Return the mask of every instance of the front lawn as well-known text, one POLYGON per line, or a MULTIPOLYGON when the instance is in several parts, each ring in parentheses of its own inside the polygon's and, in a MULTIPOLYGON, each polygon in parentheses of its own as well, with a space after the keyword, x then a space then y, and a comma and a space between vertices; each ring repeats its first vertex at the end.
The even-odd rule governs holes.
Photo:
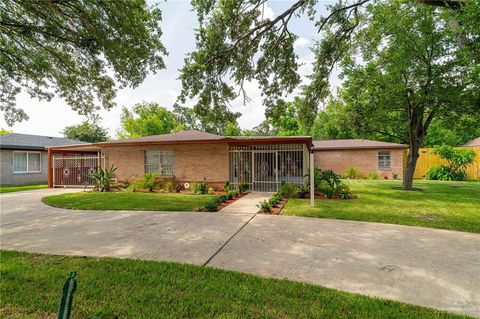
POLYGON ((48 185, 46 184, 34 184, 33 185, 29 185, 9 186, 1 186, 0 189, 0 193, 9 193, 13 192, 26 191, 40 189, 48 188, 48 185))
POLYGON ((163 211, 195 211, 204 207, 207 202, 215 196, 209 195, 168 194, 158 193, 122 192, 113 192, 109 193, 103 192, 81 192, 48 196, 41 200, 46 204, 56 207, 85 210, 140 210, 163 211))
POLYGON ((350 200, 316 200, 314 208, 310 207, 308 199, 290 199, 283 210, 283 214, 290 215, 374 222, 398 224, 446 229, 470 232, 480 233, 480 182, 446 182, 418 180, 414 181, 414 187, 423 189, 423 191, 404 191, 393 188, 402 186, 400 181, 366 180, 346 180, 352 191, 359 198, 350 200))
POLYGON ((0 317, 21 318, 54 318, 60 301, 62 286, 70 270, 77 272, 78 286, 74 296, 72 318, 458 318, 451 314, 417 306, 359 295, 303 283, 258 277, 253 275, 183 264, 123 259, 55 256, 2 251, 0 273, 2 279, 0 283, 0 317))

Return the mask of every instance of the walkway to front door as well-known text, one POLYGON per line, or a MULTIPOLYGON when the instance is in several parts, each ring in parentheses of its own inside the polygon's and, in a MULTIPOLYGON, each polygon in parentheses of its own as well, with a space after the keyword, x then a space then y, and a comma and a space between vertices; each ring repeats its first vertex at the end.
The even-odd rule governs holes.
POLYGON ((237 214, 241 214, 252 215, 256 214, 259 210, 257 204, 264 200, 269 199, 272 195, 272 193, 262 192, 253 192, 237 200, 233 203, 227 206, 219 211, 220 213, 237 214))

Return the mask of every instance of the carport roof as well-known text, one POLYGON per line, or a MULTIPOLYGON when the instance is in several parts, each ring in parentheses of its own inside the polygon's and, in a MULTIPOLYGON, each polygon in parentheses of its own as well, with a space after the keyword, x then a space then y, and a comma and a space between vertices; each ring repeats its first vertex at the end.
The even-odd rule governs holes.
POLYGON ((313 140, 313 150, 330 150, 353 149, 405 149, 409 147, 404 144, 391 143, 371 140, 361 139, 341 139, 337 140, 313 140))

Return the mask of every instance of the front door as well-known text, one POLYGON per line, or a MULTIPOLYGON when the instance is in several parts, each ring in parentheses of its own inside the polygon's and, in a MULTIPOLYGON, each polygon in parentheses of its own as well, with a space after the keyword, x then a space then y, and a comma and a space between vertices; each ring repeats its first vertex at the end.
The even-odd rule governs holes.
POLYGON ((276 191, 278 182, 277 175, 277 153, 272 151, 273 152, 267 152, 264 151, 260 152, 254 152, 254 163, 253 186, 253 191, 276 191))

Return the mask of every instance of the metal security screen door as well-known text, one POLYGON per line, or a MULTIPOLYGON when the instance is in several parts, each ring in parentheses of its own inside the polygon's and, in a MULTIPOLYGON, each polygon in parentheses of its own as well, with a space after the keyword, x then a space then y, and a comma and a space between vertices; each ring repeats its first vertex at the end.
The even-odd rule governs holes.
POLYGON ((97 168, 102 167, 104 160, 103 156, 92 154, 85 154, 81 155, 75 154, 53 154, 52 161, 53 187, 81 187, 93 185, 93 181, 89 174, 96 172, 97 168))
POLYGON ((308 167, 308 151, 305 145, 301 144, 273 144, 269 145, 230 146, 230 181, 234 187, 244 183, 248 185, 250 190, 257 191, 277 191, 281 182, 291 182, 297 185, 302 185, 305 181, 305 177, 308 167))
POLYGON ((277 152, 263 151, 253 151, 254 159, 254 165, 253 186, 253 190, 258 191, 270 191, 275 190, 278 182, 277 165, 277 152))

